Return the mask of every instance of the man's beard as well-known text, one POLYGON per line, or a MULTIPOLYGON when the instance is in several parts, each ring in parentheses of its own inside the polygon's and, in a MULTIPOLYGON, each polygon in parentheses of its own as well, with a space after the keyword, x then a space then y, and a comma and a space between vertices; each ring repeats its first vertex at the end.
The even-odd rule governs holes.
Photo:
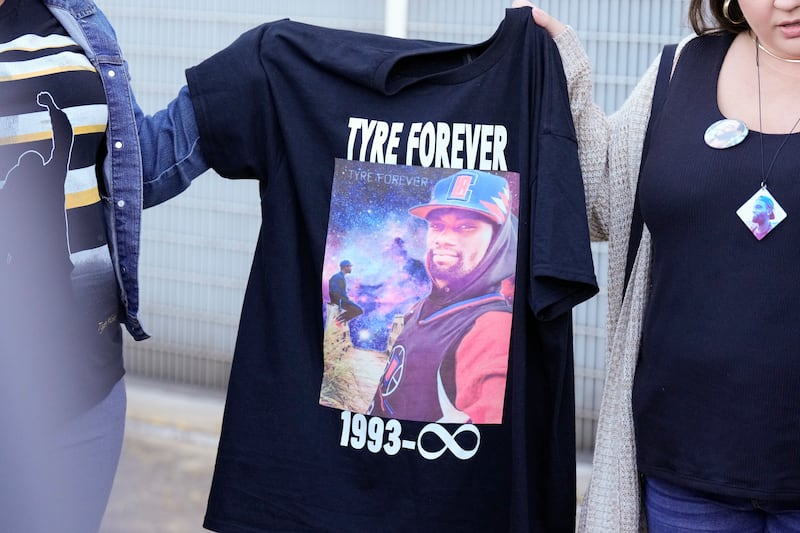
POLYGON ((428 267, 430 276, 435 280, 445 282, 447 286, 451 287, 457 284, 466 277, 469 273, 465 268, 462 254, 458 253, 456 256, 456 262, 446 266, 437 264, 434 260, 434 255, 433 251, 429 251, 428 256, 428 267))

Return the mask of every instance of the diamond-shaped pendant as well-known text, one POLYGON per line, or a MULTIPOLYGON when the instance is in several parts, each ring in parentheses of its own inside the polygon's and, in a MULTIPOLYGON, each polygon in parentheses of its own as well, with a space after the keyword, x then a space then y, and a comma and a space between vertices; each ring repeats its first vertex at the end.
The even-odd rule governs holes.
POLYGON ((736 211, 738 216, 759 242, 787 217, 787 214, 781 207, 765 186, 759 189, 755 194, 736 211))

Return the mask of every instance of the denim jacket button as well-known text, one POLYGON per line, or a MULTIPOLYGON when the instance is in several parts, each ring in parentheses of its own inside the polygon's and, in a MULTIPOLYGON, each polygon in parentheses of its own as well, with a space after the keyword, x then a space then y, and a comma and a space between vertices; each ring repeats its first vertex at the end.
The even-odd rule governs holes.
POLYGON ((110 78, 114 78, 116 74, 117 73, 113 70, 109 70, 108 73, 107 73, 110 78))
POLYGON ((125 201, 123 200, 118 200, 117 205, 118 207, 123 208, 125 205, 125 201))
POLYGON ((117 149, 121 149, 123 147, 123 143, 121 141, 117 141, 114 143, 114 147, 117 149))

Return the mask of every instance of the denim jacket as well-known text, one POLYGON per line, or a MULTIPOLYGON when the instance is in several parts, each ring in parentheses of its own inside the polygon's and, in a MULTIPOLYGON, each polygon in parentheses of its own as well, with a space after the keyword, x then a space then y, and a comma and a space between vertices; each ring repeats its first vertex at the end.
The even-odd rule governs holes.
POLYGON ((167 108, 151 116, 145 116, 135 100, 130 86, 128 68, 117 41, 113 28, 105 16, 92 0, 42 0, 69 34, 82 48, 101 78, 108 105, 108 121, 106 137, 107 155, 100 165, 106 195, 102 199, 106 216, 109 246, 118 283, 124 316, 120 318, 136 341, 148 338, 139 321, 138 266, 142 209, 163 202, 184 190, 207 166, 200 150, 197 127, 187 88, 183 88, 167 108))

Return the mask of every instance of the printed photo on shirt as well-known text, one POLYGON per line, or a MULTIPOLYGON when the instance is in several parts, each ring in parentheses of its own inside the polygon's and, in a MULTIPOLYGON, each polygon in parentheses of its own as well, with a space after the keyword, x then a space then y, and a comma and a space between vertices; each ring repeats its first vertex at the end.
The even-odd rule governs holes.
POLYGON ((336 160, 322 282, 325 366, 319 402, 324 406, 388 418, 431 422, 497 424, 502 422, 513 306, 517 245, 518 173, 429 168, 336 160))

